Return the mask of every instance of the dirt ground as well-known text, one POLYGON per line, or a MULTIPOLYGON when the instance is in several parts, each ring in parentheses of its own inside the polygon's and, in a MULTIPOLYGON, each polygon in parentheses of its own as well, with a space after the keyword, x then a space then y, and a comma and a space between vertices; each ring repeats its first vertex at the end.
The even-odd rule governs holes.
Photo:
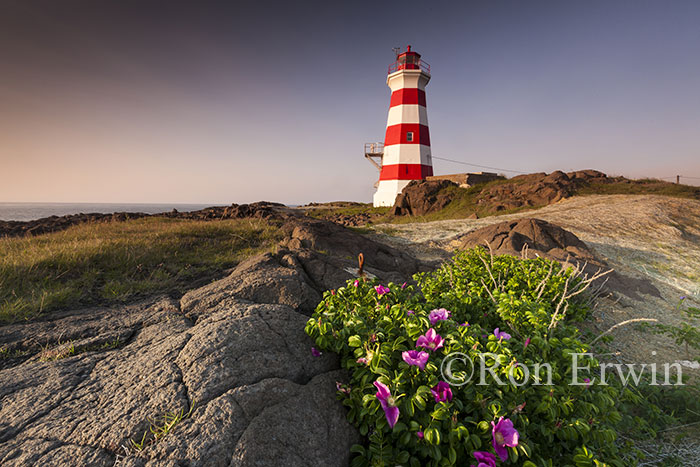
MULTIPOLYGON (((626 297, 600 300, 594 314, 593 332, 600 333, 625 320, 640 318, 653 318, 667 324, 679 324, 684 317, 679 308, 683 296, 683 306, 700 306, 700 201, 651 195, 595 195, 570 198, 540 209, 514 214, 476 219, 465 219, 405 224, 382 224, 374 226, 377 238, 393 245, 408 249, 423 259, 443 259, 449 257, 456 239, 470 231, 506 220, 528 217, 543 219, 573 232, 591 248, 595 255, 624 275, 649 279, 661 292, 661 298, 646 296, 640 302, 626 297)), ((615 337, 610 349, 614 359, 629 363, 661 363, 687 360, 689 356, 684 348, 679 348, 672 340, 641 329, 636 323, 617 328, 611 333, 615 337)), ((684 367, 691 375, 700 371, 691 367, 684 367)))

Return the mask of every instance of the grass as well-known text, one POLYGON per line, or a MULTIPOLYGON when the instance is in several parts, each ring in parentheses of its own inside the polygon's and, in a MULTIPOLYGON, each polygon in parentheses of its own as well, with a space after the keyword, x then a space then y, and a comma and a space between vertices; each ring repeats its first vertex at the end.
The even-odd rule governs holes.
POLYGON ((63 342, 59 341, 55 347, 49 348, 48 344, 43 348, 39 355, 39 361, 54 361, 89 352, 96 351, 103 351, 115 349, 121 344, 119 338, 99 344, 76 347, 73 341, 63 342))
POLYGON ((123 222, 81 224, 60 232, 25 238, 0 238, 0 324, 31 319, 43 313, 71 307, 122 303, 155 293, 172 293, 179 296, 186 289, 221 275, 224 270, 234 266, 247 257, 269 249, 282 237, 278 225, 262 220, 241 219, 212 222, 153 217, 123 222))
POLYGON ((179 411, 167 412, 160 418, 153 420, 149 419, 149 430, 145 431, 140 441, 131 440, 131 447, 137 451, 141 451, 146 447, 159 441, 166 436, 181 422, 190 417, 195 407, 194 403, 192 403, 188 412, 181 408, 179 411), (150 431, 151 436, 147 438, 150 431))
POLYGON ((383 216, 387 215, 391 209, 390 207, 374 207, 370 203, 366 204, 360 204, 351 206, 334 208, 332 207, 313 207, 306 210, 307 215, 311 217, 325 219, 335 216, 352 216, 360 214, 368 214, 372 216, 383 216))
POLYGON ((24 349, 11 349, 6 346, 1 348, 0 349, 0 360, 4 360, 8 359, 19 358, 29 355, 31 351, 24 349))
POLYGON ((76 350, 74 345, 72 341, 66 342, 59 342, 55 348, 49 348, 48 344, 42 350, 38 359, 43 362, 60 360, 61 359, 67 358, 76 354, 76 350))
POLYGON ((653 194, 684 198, 700 199, 700 187, 672 183, 656 179, 647 178, 634 180, 618 178, 611 182, 603 183, 590 183, 580 188, 576 191, 576 195, 587 195, 628 194, 632 195, 637 194, 653 194))

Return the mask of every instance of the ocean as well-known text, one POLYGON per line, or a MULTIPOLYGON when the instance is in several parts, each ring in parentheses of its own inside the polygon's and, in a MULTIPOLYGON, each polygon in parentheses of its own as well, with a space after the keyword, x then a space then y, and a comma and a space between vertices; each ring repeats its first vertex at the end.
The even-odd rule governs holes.
POLYGON ((169 211, 176 209, 182 212, 199 210, 217 204, 121 204, 99 203, 0 203, 0 220, 29 221, 54 215, 59 216, 72 214, 89 213, 138 212, 142 212, 151 214, 169 211))

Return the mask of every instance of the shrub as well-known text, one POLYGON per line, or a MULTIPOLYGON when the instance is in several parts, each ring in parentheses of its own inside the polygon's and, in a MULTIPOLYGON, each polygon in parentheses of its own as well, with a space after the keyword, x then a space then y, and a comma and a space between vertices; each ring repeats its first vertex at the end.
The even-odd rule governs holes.
MULTIPOLYGON (((615 427, 622 417, 615 407, 622 392, 614 386, 572 385, 572 354, 589 351, 569 321, 585 318, 588 308, 583 291, 588 284, 570 270, 564 270, 556 263, 542 258, 523 260, 507 256, 491 257, 480 248, 459 254, 435 272, 415 275, 418 287, 390 284, 386 287, 361 278, 336 291, 327 292, 305 328, 320 349, 339 353, 343 367, 350 371, 349 387, 340 387, 339 395, 348 409, 348 418, 368 440, 365 446, 353 446, 353 465, 495 465, 552 466, 624 465, 617 449, 615 427), (443 370, 454 353, 464 354, 463 367, 456 366, 451 373, 443 370), (538 363, 551 365, 551 386, 547 382, 547 367, 538 373, 524 370, 538 363), (476 370, 470 382, 458 386, 460 376, 468 373, 470 363, 476 370), (494 371, 485 371, 481 382, 481 365, 494 371), (519 436, 515 438, 509 427, 510 422, 519 436)), ((595 358, 581 357, 578 366, 599 366, 595 358)))

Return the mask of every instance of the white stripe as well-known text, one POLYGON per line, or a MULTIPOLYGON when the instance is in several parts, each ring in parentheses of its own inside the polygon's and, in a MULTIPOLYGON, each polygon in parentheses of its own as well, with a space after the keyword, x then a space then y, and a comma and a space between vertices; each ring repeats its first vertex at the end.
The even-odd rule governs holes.
POLYGON ((410 124, 420 124, 428 126, 427 110, 424 106, 413 104, 404 104, 392 107, 391 107, 388 114, 387 126, 389 126, 403 123, 410 124))
POLYGON ((385 146, 382 161, 382 165, 411 164, 432 165, 431 148, 428 146, 417 144, 398 144, 396 145, 385 146))
POLYGON ((392 92, 402 88, 416 88, 424 90, 430 79, 430 75, 420 70, 400 70, 387 76, 387 85, 391 88, 392 92))
POLYGON ((373 198, 373 204, 375 207, 384 206, 393 206, 395 201, 396 195, 398 195, 401 191, 411 180, 380 180, 377 190, 373 198))

